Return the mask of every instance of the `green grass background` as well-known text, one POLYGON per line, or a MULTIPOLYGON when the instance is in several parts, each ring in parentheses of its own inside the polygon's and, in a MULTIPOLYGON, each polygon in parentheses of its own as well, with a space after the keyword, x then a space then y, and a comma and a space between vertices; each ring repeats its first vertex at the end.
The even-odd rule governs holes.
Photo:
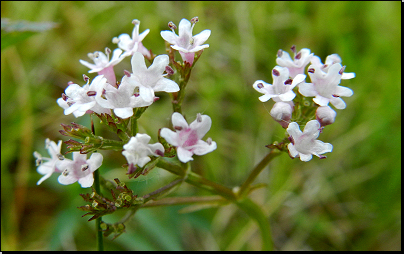
MULTIPOLYGON (((337 110, 336 122, 325 128, 319 139, 333 144, 334 149, 325 160, 314 159, 304 163, 285 154, 278 157, 261 173, 256 182, 268 184, 268 188, 258 190, 250 196, 262 206, 269 218, 276 250, 401 250, 401 2, 129 2, 21 2, 1 1, 1 17, 16 20, 58 22, 57 28, 37 34, 1 52, 1 250, 96 250, 94 226, 76 207, 86 204, 78 194, 89 192, 76 184, 65 186, 58 184, 56 174, 37 187, 40 176, 36 171, 33 151, 47 155, 44 144, 46 138, 56 141, 68 139, 59 134, 60 124, 74 121, 90 127, 89 117, 66 116, 56 102, 70 81, 83 85, 82 74, 89 70, 79 63, 79 59, 88 60, 87 53, 108 48, 115 49, 112 38, 123 33, 132 34, 132 19, 141 20, 140 31, 151 30, 142 43, 156 54, 165 54, 164 42, 160 35, 160 30, 168 30, 167 23, 171 21, 178 25, 181 18, 200 17, 193 34, 208 28, 213 32, 207 42, 210 46, 199 59, 187 88, 183 111, 189 121, 194 121, 197 112, 209 115, 214 123, 207 135, 217 142, 217 150, 204 156, 194 156, 192 167, 194 171, 229 187, 239 186, 269 149, 264 146, 284 137, 284 130, 269 115, 273 102, 261 103, 252 85, 258 78, 272 84, 271 70, 276 64, 276 52, 280 49, 288 51, 294 43, 298 49, 309 48, 324 61, 327 54, 338 53, 347 72, 356 72, 356 78, 342 81, 341 85, 349 87, 355 92, 352 97, 344 99, 347 104, 346 110, 337 110)), ((105 240, 105 250, 259 250, 261 239, 257 225, 234 205, 188 213, 179 213, 181 206, 141 209, 127 225, 126 232, 112 242, 110 237, 105 240)), ((171 107, 168 95, 160 93, 161 100, 153 104, 140 119, 140 131, 149 134, 155 143, 158 129, 169 125, 171 107)), ((169 182, 174 176, 158 169, 139 180, 128 180, 130 187, 143 195, 169 182)), ((126 160, 119 152, 103 152, 104 164, 99 170, 104 178, 126 180, 122 166, 126 160)), ((172 196, 209 195, 184 183, 172 196)), ((118 213, 103 217, 106 222, 117 222, 125 213, 118 213)), ((129 57, 116 70, 122 77, 124 69, 131 70, 129 57)), ((100 127, 96 126, 98 133, 108 136, 100 127)))

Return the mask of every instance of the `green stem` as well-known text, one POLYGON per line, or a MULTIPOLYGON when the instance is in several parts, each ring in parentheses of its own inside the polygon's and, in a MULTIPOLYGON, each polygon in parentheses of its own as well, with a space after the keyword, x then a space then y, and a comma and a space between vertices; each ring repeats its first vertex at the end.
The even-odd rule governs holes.
POLYGON ((135 116, 132 116, 131 119, 131 135, 132 137, 135 136, 138 131, 137 120, 135 116))
POLYGON ((253 219, 257 222, 258 225, 261 232, 262 240, 262 250, 270 251, 273 250, 273 244, 271 235, 270 224, 268 220, 260 207, 255 203, 248 198, 243 199, 236 202, 237 206, 244 211, 253 219))
MULTIPOLYGON (((98 251, 102 251, 104 250, 103 241, 103 235, 101 229, 101 217, 96 219, 96 223, 97 241, 97 245, 98 251)), ((97 170, 93 172, 94 177, 94 188, 97 194, 101 195, 100 188, 100 181, 99 170, 97 170)))
POLYGON ((275 150, 271 150, 252 171, 247 179, 242 185, 239 190, 239 196, 241 197, 249 191, 250 186, 256 178, 261 172, 268 164, 272 159, 281 154, 281 152, 275 150))

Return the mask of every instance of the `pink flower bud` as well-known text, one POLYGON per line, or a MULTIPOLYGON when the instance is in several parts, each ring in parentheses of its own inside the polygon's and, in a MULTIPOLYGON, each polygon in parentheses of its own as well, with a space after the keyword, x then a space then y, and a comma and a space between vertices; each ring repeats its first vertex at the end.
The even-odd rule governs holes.
POLYGON ((332 124, 335 121, 336 113, 333 109, 328 106, 319 106, 316 112, 316 117, 317 121, 319 121, 321 126, 324 126, 332 124))
POLYGON ((280 123, 283 128, 287 128, 290 122, 291 116, 292 118, 293 106, 293 102, 289 103, 285 102, 276 102, 270 112, 270 115, 279 123, 280 123))

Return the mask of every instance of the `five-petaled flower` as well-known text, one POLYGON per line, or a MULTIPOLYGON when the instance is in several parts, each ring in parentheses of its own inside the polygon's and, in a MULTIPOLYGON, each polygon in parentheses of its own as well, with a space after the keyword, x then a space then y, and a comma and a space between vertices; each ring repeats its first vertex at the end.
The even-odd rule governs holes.
POLYGON ((289 78, 289 70, 285 67, 275 66, 272 72, 273 81, 273 85, 267 83, 261 80, 257 80, 253 85, 253 88, 259 92, 265 94, 259 97, 259 101, 265 102, 272 98, 276 102, 285 101, 291 101, 295 98, 296 94, 292 90, 295 86, 304 81, 306 75, 302 74, 296 75, 293 80, 289 78))
POLYGON ((287 129, 288 134, 289 133, 291 141, 288 145, 289 152, 290 156, 294 158, 299 156, 301 161, 308 161, 312 159, 312 155, 317 155, 320 159, 326 156, 320 155, 332 151, 333 147, 330 143, 325 143, 321 141, 315 139, 319 136, 320 130, 320 123, 316 120, 310 120, 306 125, 303 132, 300 130, 299 125, 295 122, 290 123, 287 129))
POLYGON ((340 98, 342 96, 349 97, 353 95, 353 91, 347 87, 339 86, 343 72, 346 67, 342 67, 340 63, 333 63, 327 70, 327 72, 322 71, 319 65, 309 65, 308 72, 312 83, 303 83, 299 85, 299 93, 305 96, 310 97, 316 96, 313 99, 313 101, 320 106, 328 106, 328 103, 331 103, 335 108, 340 109, 344 109, 346 106, 345 102, 340 98))
POLYGON ((181 162, 185 163, 193 159, 193 154, 199 155, 203 155, 207 153, 211 152, 217 148, 216 142, 212 141, 209 137, 206 142, 201 140, 201 139, 209 130, 211 126, 211 118, 206 115, 202 115, 198 113, 196 120, 189 125, 181 114, 175 111, 172 115, 172 120, 173 128, 177 131, 173 132, 171 129, 165 128, 161 129, 160 135, 170 144, 177 147, 177 154, 178 158, 181 162))
POLYGON ((174 28, 172 26, 172 31, 161 31, 161 35, 164 40, 171 44, 171 47, 179 52, 184 62, 189 62, 190 66, 193 64, 195 52, 202 50, 209 47, 209 44, 202 45, 209 37, 212 31, 208 30, 204 30, 200 33, 192 37, 192 31, 195 24, 199 19, 195 16, 191 21, 191 22, 185 19, 182 19, 179 24, 179 36, 174 32, 174 28))
POLYGON ((128 143, 123 146, 124 150, 122 153, 126 158, 129 164, 137 165, 140 167, 142 167, 151 160, 150 155, 157 156, 164 156, 164 148, 162 144, 158 143, 152 144, 148 144, 151 138, 150 135, 137 133, 135 137, 131 137, 128 143))
POLYGON ((116 82, 116 78, 115 73, 113 67, 122 61, 126 57, 121 53, 124 52, 120 49, 116 49, 113 51, 113 55, 111 60, 109 60, 109 56, 111 51, 109 48, 105 48, 106 54, 102 52, 98 51, 88 54, 89 58, 93 60, 94 64, 88 62, 83 60, 79 60, 81 64, 82 64, 91 69, 89 72, 90 73, 98 72, 98 75, 103 75, 107 79, 110 84, 115 86, 116 82))
POLYGON ((139 94, 142 99, 147 102, 152 103, 154 100, 155 95, 154 92, 162 91, 170 93, 179 91, 179 87, 177 83, 165 77, 168 74, 163 74, 165 71, 169 63, 169 59, 168 55, 160 55, 154 58, 153 64, 148 68, 146 67, 144 56, 138 52, 135 52, 131 61, 133 74, 131 72, 129 76, 124 76, 121 83, 127 82, 133 86, 139 88, 139 94))
POLYGON ((294 55, 294 61, 286 51, 279 50, 277 54, 277 57, 276 62, 279 66, 283 67, 287 67, 289 70, 290 77, 293 78, 295 77, 299 74, 304 74, 304 70, 306 66, 311 60, 312 56, 313 58, 314 53, 310 53, 310 49, 305 48, 301 49, 297 54, 296 51, 296 47, 292 46, 291 50, 293 51, 294 55))
POLYGON ((149 59, 151 58, 151 54, 150 54, 149 50, 146 49, 142 43, 143 40, 150 31, 150 29, 147 29, 140 34, 139 33, 139 29, 140 21, 136 19, 135 18, 132 22, 135 26, 132 33, 132 38, 127 34, 122 34, 118 37, 113 38, 112 42, 117 43, 118 47, 125 51, 123 55, 125 57, 131 55, 132 55, 136 52, 139 52, 145 56, 149 59))
POLYGON ((47 138, 45 142, 45 146, 48 150, 48 152, 51 157, 52 158, 42 157, 41 154, 35 151, 33 154, 36 159, 36 165, 38 166, 37 170, 40 174, 44 175, 37 183, 37 185, 41 184, 45 180, 51 176, 55 172, 62 172, 63 168, 64 168, 67 161, 61 153, 62 140, 60 140, 56 146, 56 143, 47 138))
POLYGON ((93 172, 99 168, 102 165, 103 157, 100 153, 93 153, 87 161, 87 154, 80 154, 80 152, 73 152, 73 160, 69 160, 69 162, 64 165, 64 168, 61 168, 62 172, 60 176, 58 177, 58 181, 60 184, 67 185, 74 183, 78 181, 82 188, 87 188, 92 186, 94 181, 93 172))

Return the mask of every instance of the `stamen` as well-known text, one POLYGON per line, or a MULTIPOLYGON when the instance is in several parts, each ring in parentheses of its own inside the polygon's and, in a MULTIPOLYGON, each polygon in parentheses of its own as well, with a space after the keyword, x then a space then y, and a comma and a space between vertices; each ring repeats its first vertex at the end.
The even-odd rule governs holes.
POLYGON ((87 94, 89 96, 95 96, 96 95, 96 91, 88 91, 87 94))
POLYGON ((168 27, 174 32, 175 29, 177 29, 176 25, 171 21, 168 23, 168 27))
POLYGON ((280 76, 280 74, 278 70, 274 69, 273 70, 272 72, 274 76, 280 76))
POLYGON ((342 75, 346 67, 347 66, 343 66, 339 72, 340 75, 342 75))
POLYGON ((207 145, 210 145, 212 144, 212 140, 209 136, 208 139, 205 141, 209 144, 207 145))
POLYGON ((94 58, 94 54, 93 53, 89 53, 87 54, 90 59, 93 60, 94 58))
POLYGON ((65 169, 62 173, 63 176, 68 176, 69 174, 69 173, 68 169, 65 169))
POLYGON ((110 53, 111 55, 112 50, 111 52, 111 48, 110 50, 107 46, 105 49, 105 52, 108 58, 110 57, 108 57, 110 53))
POLYGON ((296 54, 295 59, 299 60, 301 57, 301 52, 300 51, 296 54))
POLYGON ((296 47, 294 44, 291 48, 291 50, 295 55, 296 53, 296 47))
POLYGON ((74 82, 72 81, 70 81, 66 84, 68 84, 68 86, 74 84, 74 82))
POLYGON ((174 74, 174 70, 169 66, 167 65, 165 68, 165 70, 168 76, 170 76, 174 74))
POLYGON ((89 167, 89 165, 87 164, 83 164, 81 167, 81 171, 83 172, 87 170, 89 167))
POLYGON ((155 152, 156 154, 163 157, 164 156, 164 152, 162 152, 162 151, 157 149, 155 152))
POLYGON ((128 77, 132 76, 131 75, 129 71, 125 70, 124 69, 124 74, 128 77))
POLYGON ((181 126, 174 126, 174 129, 180 131, 183 129, 181 126))
POLYGON ((320 156, 319 159, 325 159, 327 157, 323 155, 318 155, 320 156))
POLYGON ((140 23, 140 21, 136 19, 135 18, 132 22, 132 24, 137 25, 141 24, 140 23))
POLYGON ((67 101, 67 97, 68 98, 63 92, 62 95, 62 99, 65 101, 67 101))
POLYGON ((198 17, 195 17, 191 19, 191 23, 195 24, 196 23, 200 20, 199 19, 198 17))
POLYGON ((64 160, 65 159, 63 155, 61 154, 57 154, 58 159, 60 160, 64 160))
POLYGON ((280 48, 277 53, 277 56, 280 57, 283 55, 283 52, 280 48))
POLYGON ((88 82, 89 78, 87 75, 83 74, 83 78, 85 82, 88 82))
POLYGON ((119 41, 119 38, 115 37, 112 39, 112 43, 116 44, 119 43, 120 39, 119 41))
POLYGON ((309 69, 308 70, 309 73, 314 73, 315 71, 315 69, 313 68, 311 68, 309 69))
POLYGON ((341 97, 337 95, 335 95, 337 94, 332 94, 332 96, 336 98, 341 97))
POLYGON ((289 135, 288 139, 294 146, 294 140, 292 136, 290 136, 289 135))
POLYGON ((95 52, 94 54, 94 58, 98 58, 99 56, 99 52, 95 52))
POLYGON ((264 87, 262 83, 258 83, 257 86, 260 90, 261 89, 264 87))
POLYGON ((283 83, 286 85, 291 85, 293 81, 292 79, 288 79, 283 83))
POLYGON ((199 113, 197 113, 197 119, 196 117, 197 121, 198 122, 202 122, 202 115, 199 113))

